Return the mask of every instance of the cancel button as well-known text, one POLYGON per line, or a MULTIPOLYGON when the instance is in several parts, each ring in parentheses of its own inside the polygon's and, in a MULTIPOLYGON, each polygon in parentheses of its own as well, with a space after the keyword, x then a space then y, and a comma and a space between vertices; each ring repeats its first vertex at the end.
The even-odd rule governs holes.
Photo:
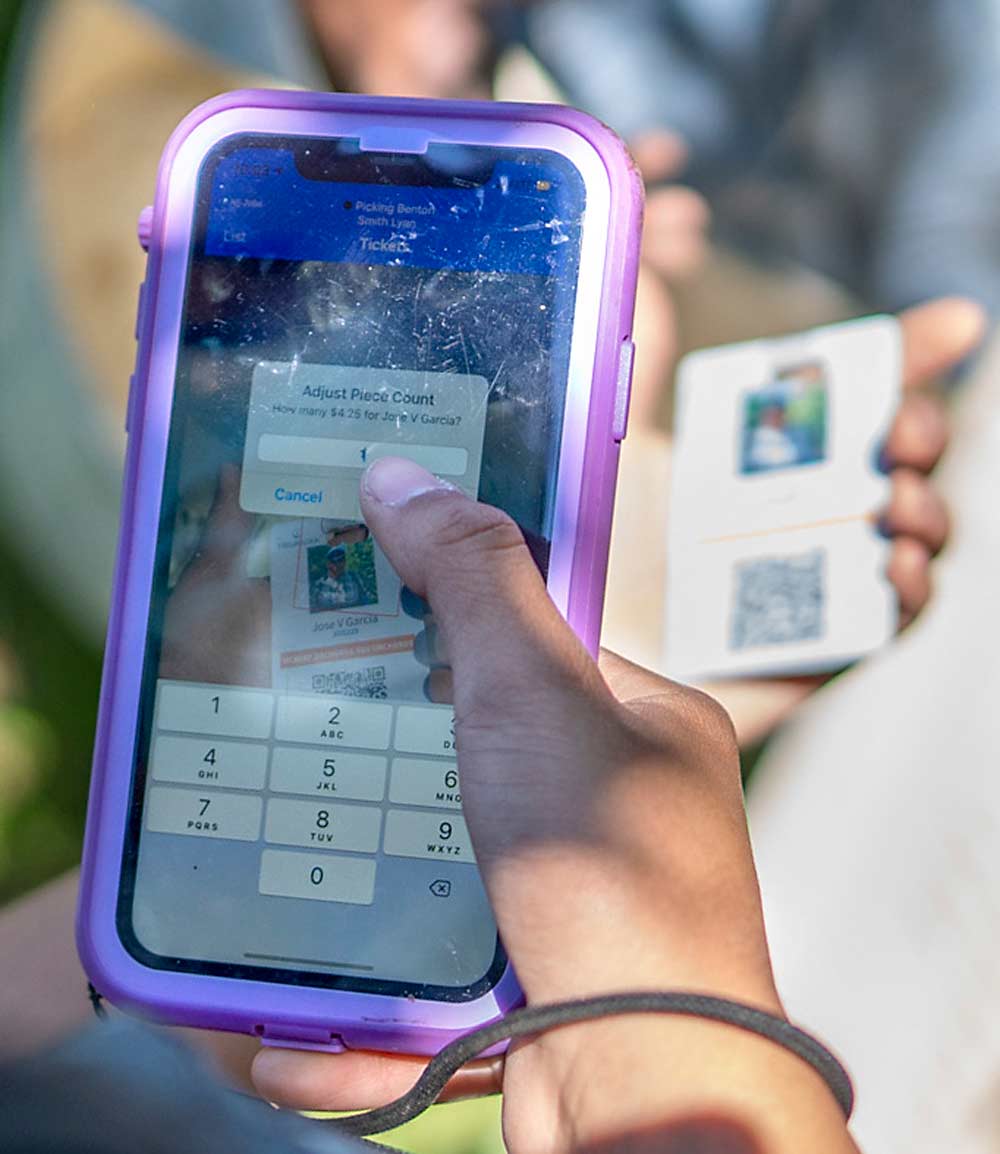
POLYGON ((248 512, 270 515, 317 518, 326 517, 349 520, 360 519, 360 509, 357 478, 358 472, 349 484, 335 484, 328 478, 305 472, 260 470, 244 468, 240 490, 240 506, 248 512))
POLYGON ((323 500, 323 490, 290 489, 279 485, 274 490, 274 499, 279 502, 297 504, 321 504, 323 500))

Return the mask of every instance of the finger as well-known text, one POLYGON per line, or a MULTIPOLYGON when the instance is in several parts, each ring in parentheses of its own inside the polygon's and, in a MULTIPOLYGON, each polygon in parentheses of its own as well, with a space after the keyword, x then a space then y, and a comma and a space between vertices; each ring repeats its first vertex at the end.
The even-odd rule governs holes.
POLYGON ((650 457, 661 467, 670 449, 658 429, 665 387, 677 356, 677 329, 674 299, 663 278, 649 266, 641 265, 638 279, 634 336, 636 349, 630 405, 630 425, 633 437, 638 432, 647 433, 644 444, 657 443, 652 454, 633 442, 624 460, 634 462, 638 456, 645 460, 650 457))
POLYGON ((892 551, 886 573, 898 592, 900 627, 906 627, 928 602, 931 593, 930 552, 922 542, 910 537, 900 537, 893 542, 892 551))
POLYGON ((892 476, 892 492, 889 506, 880 519, 881 528, 888 536, 914 538, 933 556, 944 546, 949 530, 949 515, 945 502, 925 477, 911 469, 896 469, 892 476))
POLYGON ((402 612, 408 616, 418 620, 425 620, 430 614, 430 607, 422 597, 417 596, 414 592, 404 585, 401 590, 400 597, 400 605, 402 612))
MULTIPOLYGON (((337 1111, 369 1109, 391 1102, 411 1089, 428 1063, 425 1058, 369 1052, 330 1054, 263 1048, 254 1061, 252 1075, 255 1089, 266 1100, 287 1108, 337 1111)), ((441 1102, 499 1093, 502 1084, 503 1055, 471 1062, 451 1079, 442 1094, 441 1102)))
POLYGON ((438 667, 430 671, 425 679, 424 686, 424 692, 427 699, 431 702, 441 704, 453 703, 454 699, 453 674, 450 667, 438 667))
POLYGON ((244 511, 239 504, 239 495, 241 475, 239 468, 228 462, 221 467, 215 498, 207 520, 199 553, 207 560, 219 562, 232 558, 245 547, 256 520, 255 515, 244 511))
POLYGON ((646 200, 644 210, 644 227, 651 225, 665 230, 682 231, 703 231, 707 229, 711 219, 711 211, 705 198, 695 190, 684 185, 677 184, 663 187, 650 192, 646 200))
POLYGON ((703 234, 692 232, 671 231, 657 234, 649 233, 643 243, 642 252, 643 260, 654 270, 670 282, 682 281, 694 275, 704 263, 708 242, 703 234))
POLYGON ((170 1032, 179 1034, 194 1049, 207 1056, 217 1071, 231 1087, 243 1093, 252 1093, 256 1090, 251 1077, 252 1063, 261 1046, 259 1040, 254 1037, 211 1030, 188 1028, 175 1028, 170 1032))
POLYGON ((976 348, 983 338, 986 327, 986 316, 983 309, 971 300, 956 297, 940 299, 908 309, 900 314, 903 344, 903 380, 905 388, 910 389, 926 386, 948 373, 976 348))
POLYGON ((681 137, 673 133, 660 130, 653 130, 641 134, 630 140, 630 150, 637 166, 644 180, 649 183, 656 183, 675 178, 683 170, 688 158, 688 149, 681 137))
POLYGON ((420 663, 430 668, 435 668, 447 664, 446 650, 439 626, 431 617, 425 621, 424 628, 415 636, 414 645, 414 657, 420 663))
POLYGON ((884 457, 889 468, 903 465, 927 474, 936 466, 947 445, 949 434, 947 413, 940 399, 925 393, 911 393, 904 398, 885 444, 884 457))
POLYGON ((456 709, 460 716, 479 704, 494 710, 501 701, 509 705, 513 692, 528 700, 540 678, 567 681, 575 670, 582 677, 591 671, 585 651, 556 611, 520 532, 512 520, 500 511, 474 501, 409 460, 385 457, 371 465, 362 478, 361 499, 364 516, 391 564, 414 592, 428 599, 441 630, 455 676, 456 709))
POLYGON ((643 257, 667 277, 681 278, 692 273, 703 261, 707 243, 707 231, 710 219, 709 209, 704 199, 693 190, 681 187, 668 187, 653 192, 646 201, 643 237, 643 257))

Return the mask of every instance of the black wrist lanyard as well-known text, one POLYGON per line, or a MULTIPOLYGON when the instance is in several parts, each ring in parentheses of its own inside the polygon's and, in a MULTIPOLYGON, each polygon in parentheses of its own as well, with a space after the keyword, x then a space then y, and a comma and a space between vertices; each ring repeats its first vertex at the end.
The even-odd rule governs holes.
MULTIPOLYGON (((810 1065, 826 1083, 846 1118, 850 1119, 855 1098, 849 1074, 837 1058, 816 1038, 782 1018, 743 1003, 707 995, 685 992, 653 992, 616 994, 516 1010, 496 1022, 469 1032, 451 1042, 430 1060, 417 1082, 408 1092, 387 1105, 327 1122, 341 1134, 362 1137, 392 1130, 414 1119, 437 1101, 449 1080, 466 1064, 499 1042, 537 1035, 567 1025, 606 1017, 639 1014, 665 1014, 700 1018, 726 1024, 774 1042, 810 1065)), ((100 994, 89 985, 89 996, 98 1017, 105 1017, 100 994)))
POLYGON ((570 1024, 613 1016, 654 1013, 696 1017, 727 1024, 777 1043, 809 1064, 824 1079, 847 1120, 852 1115, 854 1095, 849 1075, 837 1058, 817 1039, 782 1018, 741 1003, 717 997, 684 992, 648 993, 610 995, 516 1010, 495 1023, 479 1028, 453 1041, 432 1058, 414 1087, 390 1104, 331 1122, 342 1133, 360 1136, 381 1133, 407 1123, 435 1103, 449 1080, 464 1065, 501 1040, 527 1037, 570 1024))

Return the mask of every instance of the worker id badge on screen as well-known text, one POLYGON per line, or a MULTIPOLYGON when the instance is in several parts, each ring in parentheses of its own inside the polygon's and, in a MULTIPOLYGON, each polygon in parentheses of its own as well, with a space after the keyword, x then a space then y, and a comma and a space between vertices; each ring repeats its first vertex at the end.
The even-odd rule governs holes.
POLYGON ((881 316, 822 328, 788 338, 756 341, 695 352, 684 359, 679 368, 673 485, 668 544, 665 667, 677 677, 798 674, 838 668, 882 646, 895 632, 898 609, 895 591, 887 576, 890 544, 878 531, 877 518, 890 499, 890 480, 879 467, 879 456, 899 404, 901 388, 901 340, 897 321, 881 316))

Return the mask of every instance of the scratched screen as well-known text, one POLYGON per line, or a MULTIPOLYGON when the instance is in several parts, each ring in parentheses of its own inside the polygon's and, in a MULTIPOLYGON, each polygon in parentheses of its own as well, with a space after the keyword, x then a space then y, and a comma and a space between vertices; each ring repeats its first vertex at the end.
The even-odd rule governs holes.
POLYGON ((431 145, 421 156, 363 153, 354 142, 271 138, 225 141, 201 171, 175 389, 118 927, 126 947, 147 966, 455 1000, 477 996, 498 979, 505 961, 462 816, 446 656, 438 651, 432 609, 401 584, 358 515, 357 481, 365 464, 384 454, 408 455, 517 520, 543 573, 548 564, 585 200, 582 178, 565 158, 546 152, 431 145))

